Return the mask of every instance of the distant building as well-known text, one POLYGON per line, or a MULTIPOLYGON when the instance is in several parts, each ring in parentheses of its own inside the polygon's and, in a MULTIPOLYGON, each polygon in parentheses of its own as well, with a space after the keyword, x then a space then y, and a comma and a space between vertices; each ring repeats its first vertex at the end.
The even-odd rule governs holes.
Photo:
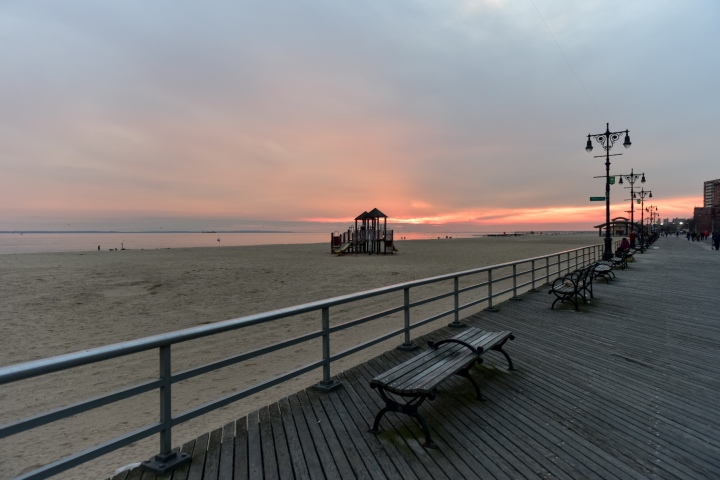
MULTIPOLYGON (((633 229, 639 231, 641 227, 641 224, 636 222, 633 224, 627 217, 617 217, 610 220, 610 236, 627 236, 633 229)), ((593 227, 598 229, 600 237, 603 237, 607 224, 603 223, 604 224, 597 225, 593 227)))
POLYGON ((704 206, 694 208, 694 218, 695 231, 702 232, 706 231, 711 232, 720 228, 720 179, 705 181, 703 190, 704 206))
POLYGON ((716 207, 720 206, 720 179, 713 180, 704 182, 704 208, 712 207, 716 207))
POLYGON ((695 231, 700 232, 711 232, 720 227, 720 211, 720 207, 696 207, 694 211, 695 231))

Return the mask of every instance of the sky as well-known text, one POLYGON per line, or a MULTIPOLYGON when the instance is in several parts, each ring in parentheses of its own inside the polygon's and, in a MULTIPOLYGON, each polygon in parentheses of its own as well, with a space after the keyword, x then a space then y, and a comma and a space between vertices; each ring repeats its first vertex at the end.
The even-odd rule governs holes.
MULTIPOLYGON (((588 134, 630 130, 632 148, 622 149, 623 135, 612 150, 610 175, 644 172, 648 182, 634 186, 653 192, 644 204, 657 206, 661 218, 691 217, 694 206, 702 206, 702 182, 720 177, 717 143, 720 75, 720 3, 716 0, 453 0, 253 0, 198 2, 183 0, 0 0, 0 230, 195 230, 290 229, 316 231, 344 230, 363 211, 379 208, 396 229, 460 231, 587 230, 605 221, 605 204, 588 198, 604 195, 605 157, 598 143, 591 154, 584 151, 588 134)), ((611 188, 611 217, 627 216, 630 195, 627 182, 611 188)))

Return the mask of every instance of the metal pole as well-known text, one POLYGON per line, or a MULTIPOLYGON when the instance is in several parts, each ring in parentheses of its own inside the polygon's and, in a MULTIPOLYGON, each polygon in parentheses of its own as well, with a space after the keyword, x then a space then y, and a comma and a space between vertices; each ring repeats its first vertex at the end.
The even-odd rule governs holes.
POLYGON ((454 277, 454 321, 447 326, 451 327, 456 328, 464 327, 466 325, 460 321, 459 316, 459 277, 454 277))
POLYGON ((532 280, 530 292, 537 292, 536 285, 536 279, 535 264, 535 260, 532 260, 531 265, 532 272, 531 274, 531 278, 532 280))
POLYGON ((634 173, 634 169, 631 169, 631 176, 632 180, 629 179, 631 183, 631 227, 634 231, 634 184, 635 180, 634 173))
POLYGON ((517 265, 513 263, 513 296, 510 300, 518 301, 522 300, 517 294, 517 265))
POLYGON ((613 257, 611 245, 612 241, 610 233, 610 185, 609 180, 610 162, 609 157, 610 145, 609 143, 610 139, 609 122, 606 125, 606 131, 605 135, 607 140, 606 151, 606 225, 605 248, 603 257, 605 260, 609 260, 613 257))
POLYGON ((160 447, 161 455, 169 452, 172 448, 172 427, 171 380, 171 345, 160 346, 160 375, 162 382, 160 389, 160 421, 163 425, 163 429, 160 434, 160 447))
POLYGON ((410 340, 410 291, 409 287, 403 289, 404 297, 404 336, 405 340, 403 344, 396 348, 402 350, 413 350, 419 347, 415 343, 410 340))
POLYGON ((491 312, 497 312, 497 308, 493 307, 493 303, 492 282, 493 284, 492 275, 492 269, 488 269, 488 307, 484 310, 491 312))
POLYGON ((323 378, 318 384, 314 385, 314 389, 327 392, 335 389, 341 386, 341 382, 331 378, 330 375, 330 335, 329 331, 330 325, 330 320, 329 307, 324 307, 322 310, 322 331, 323 329, 322 342, 323 368, 323 378))
POLYGON ((144 461, 141 465, 142 469, 148 471, 157 475, 161 475, 174 469, 185 463, 190 462, 190 456, 186 453, 180 453, 178 449, 172 449, 172 392, 171 345, 164 345, 159 348, 159 373, 161 384, 159 393, 160 405, 160 423, 164 426, 160 433, 160 454, 156 455, 148 461, 144 461))
POLYGON ((645 238, 644 215, 644 189, 641 189, 641 232, 642 238, 640 251, 642 255, 643 254, 645 250, 644 246, 645 244, 645 238))

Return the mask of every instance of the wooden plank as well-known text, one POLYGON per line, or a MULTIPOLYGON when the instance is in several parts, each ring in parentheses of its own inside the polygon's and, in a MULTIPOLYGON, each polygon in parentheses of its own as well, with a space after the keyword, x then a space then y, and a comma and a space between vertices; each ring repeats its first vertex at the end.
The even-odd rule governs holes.
POLYGON ((316 446, 320 460, 326 475, 331 478, 350 478, 352 475, 352 470, 340 447, 336 436, 328 419, 324 416, 318 418, 315 413, 305 391, 300 391, 297 396, 305 418, 311 436, 316 446))
POLYGON ((270 480, 277 480, 279 477, 278 464, 275 452, 275 447, 269 411, 269 407, 264 407, 259 410, 259 425, 261 444, 264 478, 270 480))
MULTIPOLYGON (((191 465, 191 463, 185 463, 172 472, 172 480, 187 480, 189 472, 191 465)), ((195 439, 192 440, 182 445, 180 452, 188 454, 191 458, 192 463, 192 457, 196 441, 195 439)))
MULTIPOLYGON (((584 404, 592 407, 582 415, 574 415, 573 424, 578 425, 588 425, 592 431, 611 432, 621 431, 622 435, 618 438, 613 437, 614 441, 623 444, 614 451, 614 456, 623 456, 623 452, 634 452, 627 461, 632 463, 642 457, 640 450, 648 452, 657 451, 667 440, 659 437, 651 443, 655 445, 650 447, 647 435, 647 428, 627 411, 638 407, 629 403, 626 408, 617 409, 614 404, 622 399, 609 397, 605 398, 601 395, 584 396, 583 391, 564 382, 562 378, 555 377, 547 378, 538 377, 529 379, 532 383, 526 387, 526 391, 530 389, 539 390, 538 401, 543 402, 545 398, 555 398, 554 404, 562 404, 566 402, 569 408, 576 410, 584 404), (599 412, 596 418, 594 412, 599 412), (629 438, 629 442, 624 441, 629 438)), ((674 461, 671 457, 666 457, 663 464, 666 468, 670 466, 672 475, 679 475, 678 471, 672 470, 674 461)), ((673 451, 683 448, 681 444, 688 442, 687 436, 677 445, 668 447, 673 451)), ((651 464, 645 463, 639 468, 651 468, 651 464)), ((651 415, 652 411, 644 409, 644 414, 651 415)), ((682 438, 678 435, 673 435, 667 439, 682 438)))
POLYGON ((187 476, 188 480, 202 480, 208 443, 210 434, 206 433, 196 439, 190 468, 187 476))
POLYGON ((253 480, 262 479, 264 474, 263 470, 262 443, 259 422, 259 411, 254 411, 247 415, 247 433, 248 455, 248 479, 253 480))
POLYGON ((144 472, 141 468, 135 468, 129 472, 126 478, 126 480, 141 480, 142 476, 144 472))
POLYGON ((218 472, 218 478, 221 480, 228 479, 232 479, 233 475, 234 452, 235 442, 235 422, 230 422, 223 426, 222 431, 222 440, 220 458, 220 462, 218 472))
POLYGON ((205 471, 203 476, 203 480, 218 480, 222 435, 222 427, 211 431, 208 445, 208 449, 206 459, 205 471))
POLYGON ((306 390, 309 404, 312 405, 315 415, 327 439, 338 465, 344 464, 338 469, 345 472, 345 476, 352 476, 359 479, 385 478, 381 470, 377 471, 375 477, 371 475, 361 458, 356 445, 352 440, 342 420, 332 404, 327 397, 336 396, 338 392, 326 392, 320 393, 310 390, 306 390), (332 446, 334 442, 337 446, 332 446))
MULTIPOLYGON (((344 382, 344 388, 337 391, 337 397, 331 397, 337 409, 343 408, 350 416, 350 421, 359 431, 352 437, 356 439, 363 438, 370 451, 368 455, 363 455, 363 450, 359 448, 361 454, 363 458, 377 463, 388 478, 401 478, 409 480, 417 478, 404 459, 399 455, 390 456, 388 452, 390 448, 386 448, 376 435, 368 432, 372 425, 374 414, 368 410, 366 404, 362 399, 363 392, 357 392, 350 372, 346 371, 341 376, 344 382)), ((368 466, 369 471, 373 472, 375 468, 368 466)))
POLYGON ((247 480, 249 476, 248 439, 248 416, 238 419, 235 423, 235 432, 234 459, 234 480, 247 480))
MULTIPOLYGON (((287 398, 290 406, 297 433, 309 474, 311 478, 325 478, 325 474, 323 471, 323 465, 328 463, 327 458, 331 457, 327 449, 316 449, 315 443, 311 434, 304 414, 296 394, 287 398)), ((337 478, 337 472, 335 468, 335 472, 337 478)))
MULTIPOLYGON (((278 403, 279 408, 286 439, 292 467, 292 471, 295 478, 299 480, 306 480, 310 478, 307 465, 303 453, 302 447, 295 424, 288 399, 283 397, 278 403)), ((319 469, 319 460, 317 463, 319 469)))
POLYGON ((269 411, 278 467, 278 471, 280 479, 294 479, 293 467, 288 448, 288 444, 283 425, 280 409, 278 403, 274 403, 269 406, 269 411))
MULTIPOLYGON (((359 430, 358 426, 348 412, 346 407, 339 397, 341 392, 338 390, 324 395, 315 394, 318 400, 323 406, 330 417, 335 419, 334 424, 338 433, 338 437, 342 439, 343 448, 354 471, 358 478, 364 478, 381 479, 388 478, 382 467, 367 443, 368 437, 375 436, 368 432, 359 430)), ((387 465, 391 468, 391 478, 398 478, 397 471, 389 461, 387 465)))

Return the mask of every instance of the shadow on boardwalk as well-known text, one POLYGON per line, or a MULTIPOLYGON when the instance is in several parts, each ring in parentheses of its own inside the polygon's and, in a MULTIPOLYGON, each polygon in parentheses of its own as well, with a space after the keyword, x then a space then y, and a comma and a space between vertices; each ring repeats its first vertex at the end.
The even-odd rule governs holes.
MULTIPOLYGON (((482 312, 466 319, 466 323, 488 330, 512 330, 517 338, 506 346, 517 368, 512 372, 505 371, 503 357, 492 352, 485 356, 485 365, 472 369, 488 401, 479 403, 469 382, 461 378, 444 383, 436 399, 422 406, 439 450, 422 449, 422 433, 412 419, 390 413, 384 417, 382 433, 376 436, 367 431, 381 405, 379 396, 368 387, 370 378, 417 353, 392 351, 339 375, 343 388, 325 395, 307 389, 182 446, 192 457, 192 463, 161 479, 327 478, 433 478, 619 478, 720 478, 720 413, 716 405, 720 392, 720 253, 676 237, 663 238, 606 286, 602 280, 595 285, 595 299, 576 313, 571 303, 549 310, 552 299, 546 289, 521 296, 522 301, 503 303, 497 313, 482 312)), ((118 480, 157 478, 138 469, 112 477, 118 480)), ((444 328, 420 340, 437 339, 454 335, 458 332, 444 328)))

